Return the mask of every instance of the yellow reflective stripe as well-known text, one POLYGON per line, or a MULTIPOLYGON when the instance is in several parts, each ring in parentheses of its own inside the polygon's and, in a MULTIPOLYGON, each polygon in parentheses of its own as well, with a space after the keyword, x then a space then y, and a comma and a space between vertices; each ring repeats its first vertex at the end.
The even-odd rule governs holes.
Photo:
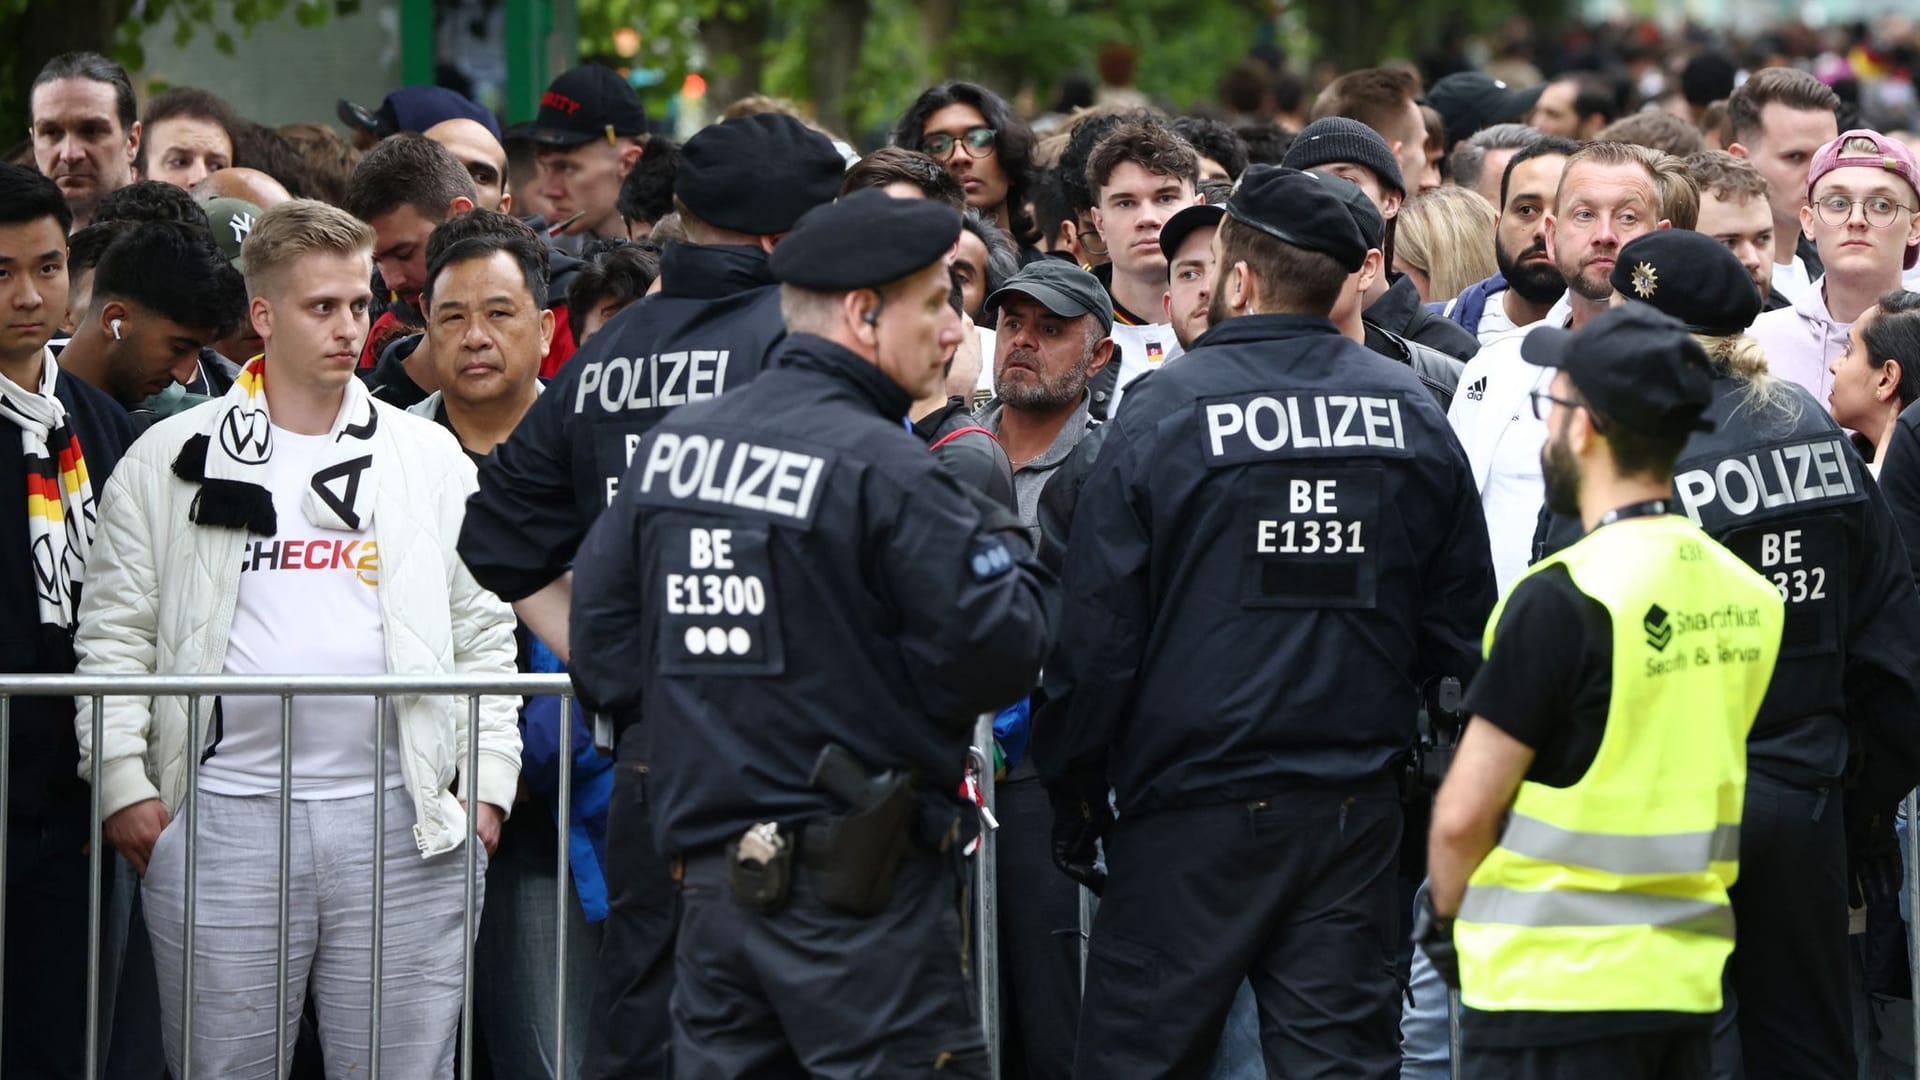
POLYGON ((1625 875, 1697 873, 1707 871, 1711 862, 1738 861, 1739 825, 1721 825, 1710 831, 1645 835, 1605 834, 1564 829, 1529 815, 1513 813, 1498 845, 1505 850, 1531 859, 1625 875))
POLYGON ((1457 918, 1463 923, 1509 925, 1535 927, 1606 926, 1643 926, 1733 939, 1735 935, 1734 915, 1729 904, 1636 892, 1598 892, 1567 890, 1525 891, 1496 886, 1469 887, 1457 918))

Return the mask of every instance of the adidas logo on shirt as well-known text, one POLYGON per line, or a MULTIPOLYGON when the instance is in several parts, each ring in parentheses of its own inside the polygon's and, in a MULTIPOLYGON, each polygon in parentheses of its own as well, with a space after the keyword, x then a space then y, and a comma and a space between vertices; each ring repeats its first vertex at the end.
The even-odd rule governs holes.
POLYGON ((1486 377, 1482 377, 1469 385, 1466 391, 1466 396, 1469 400, 1478 401, 1483 399, 1487 383, 1486 377))

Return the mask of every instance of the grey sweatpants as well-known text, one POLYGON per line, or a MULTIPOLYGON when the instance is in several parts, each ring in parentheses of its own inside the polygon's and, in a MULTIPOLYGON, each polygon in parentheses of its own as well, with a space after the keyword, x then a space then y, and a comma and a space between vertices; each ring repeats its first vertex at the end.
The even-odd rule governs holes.
MULTIPOLYGON (((237 1080, 274 1076, 275 1054, 279 797, 235 797, 201 793, 197 839, 192 1076, 237 1080)), ((288 1029, 282 1034, 290 1057, 307 988, 314 991, 327 1077, 368 1076, 372 944, 373 797, 293 802, 289 884, 288 1029)), ((387 790, 380 1060, 382 1075, 413 1078, 451 1077, 462 1002, 463 849, 422 860, 411 835, 416 815, 405 789, 387 790)), ((161 994, 164 1052, 175 1076, 182 1076, 182 995, 185 911, 184 818, 176 816, 156 843, 142 890, 161 994)), ((478 848, 476 872, 484 876, 487 854, 478 848)))

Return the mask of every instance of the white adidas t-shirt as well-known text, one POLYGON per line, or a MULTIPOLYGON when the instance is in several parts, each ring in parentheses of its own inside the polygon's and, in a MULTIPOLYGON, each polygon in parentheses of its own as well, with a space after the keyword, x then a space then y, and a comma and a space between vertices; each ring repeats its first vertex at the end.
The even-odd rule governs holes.
MULTIPOLYGON (((243 551, 237 602, 222 673, 237 675, 335 674, 373 676, 388 668, 376 586, 381 562, 372 528, 353 533, 316 527, 307 518, 303 503, 313 473, 320 467, 329 436, 302 435, 274 426, 272 456, 263 468, 276 508, 277 536, 249 535, 243 551)), ((368 698, 318 696, 294 698, 292 721, 292 797, 304 800, 339 799, 374 793, 374 702, 368 698)), ((202 789, 221 795, 278 794, 281 763, 281 700, 276 697, 223 697, 213 752, 200 769, 202 789)), ((384 711, 387 730, 383 790, 401 786, 398 737, 390 708, 384 711)))

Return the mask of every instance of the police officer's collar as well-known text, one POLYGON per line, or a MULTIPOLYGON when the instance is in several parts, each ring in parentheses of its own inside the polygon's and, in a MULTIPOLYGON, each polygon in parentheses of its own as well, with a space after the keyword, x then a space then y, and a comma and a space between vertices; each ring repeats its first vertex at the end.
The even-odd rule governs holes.
POLYGON ((1204 346, 1240 344, 1250 342, 1265 342, 1305 337, 1342 336, 1339 328, 1326 317, 1301 314, 1261 314, 1235 317, 1212 327, 1189 347, 1189 352, 1204 346))
POLYGON ((821 373, 848 382, 873 405, 878 415, 896 423, 906 416, 913 401, 910 395, 874 364, 840 345, 816 335, 802 333, 786 336, 774 358, 774 365, 821 373))
POLYGON ((661 257, 662 296, 704 300, 717 298, 776 284, 768 266, 768 255, 757 246, 739 245, 701 245, 678 242, 668 245, 661 257))

